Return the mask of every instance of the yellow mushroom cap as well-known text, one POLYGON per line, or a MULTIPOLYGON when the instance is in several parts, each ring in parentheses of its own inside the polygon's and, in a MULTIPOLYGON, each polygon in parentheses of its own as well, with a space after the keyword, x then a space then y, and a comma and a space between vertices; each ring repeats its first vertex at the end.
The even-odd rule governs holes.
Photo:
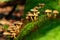
POLYGON ((29 15, 31 12, 28 12, 29 15))
POLYGON ((18 24, 22 25, 23 23, 19 21, 15 21, 17 22, 14 22, 14 24, 18 24))
POLYGON ((1 25, 2 24, 6 24, 7 21, 3 18, 4 19, 0 20, 1 25))
POLYGON ((37 12, 38 15, 40 12, 37 12))
POLYGON ((16 35, 16 33, 11 33, 14 35, 16 35))
POLYGON ((31 11, 36 12, 39 10, 33 9, 29 10, 31 11))
POLYGON ((14 36, 18 35, 15 33, 10 34, 13 36, 14 36))
POLYGON ((16 31, 11 30, 10 32, 14 33, 16 31))
POLYGON ((34 16, 32 13, 28 13, 27 16, 34 16))
POLYGON ((29 19, 28 15, 26 18, 27 19, 29 19))
POLYGON ((34 14, 34 16, 38 16, 38 14, 34 14))
POLYGON ((21 25, 24 23, 20 22, 21 23, 17 23, 21 25))
POLYGON ((17 27, 14 25, 9 26, 12 28, 13 28, 17 27))
POLYGON ((4 32, 3 35, 10 35, 10 33, 8 32, 4 32))
POLYGON ((53 11, 54 14, 58 14, 59 12, 56 10, 53 11))
POLYGON ((44 11, 47 13, 51 13, 53 11, 48 9, 44 11))
POLYGON ((40 4, 39 2, 40 7, 41 6, 44 6, 46 4, 42 3, 40 4))
POLYGON ((39 7, 37 6, 35 6, 34 9, 39 9, 39 7))
POLYGON ((11 23, 4 19, 2 19, 1 21, 0 19, 0 23, 3 24, 11 24, 11 23))

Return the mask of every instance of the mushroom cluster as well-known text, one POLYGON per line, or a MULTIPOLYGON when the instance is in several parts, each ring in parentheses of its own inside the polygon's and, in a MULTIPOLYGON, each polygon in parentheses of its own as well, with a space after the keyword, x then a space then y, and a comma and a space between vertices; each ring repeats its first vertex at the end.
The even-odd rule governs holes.
POLYGON ((23 24, 22 22, 18 21, 12 23, 6 20, 0 20, 0 33, 3 32, 2 34, 5 36, 7 36, 7 35, 13 38, 17 38, 16 37, 19 33, 23 24), (6 29, 4 29, 4 25, 8 25, 8 28, 6 29))
POLYGON ((28 12, 26 19, 31 19, 33 21, 37 20, 38 15, 40 12, 35 8, 30 10, 32 12, 28 12))
POLYGON ((26 15, 26 19, 30 20, 35 21, 38 19, 38 16, 40 12, 39 13, 39 9, 44 7, 45 4, 43 3, 39 3, 38 6, 36 6, 28 12, 27 17, 26 15))
POLYGON ((15 22, 11 25, 9 26, 7 30, 10 34, 11 37, 16 38, 16 37, 19 33, 23 23, 18 21, 16 22, 15 22))
POLYGON ((60 13, 56 10, 53 10, 53 11, 49 9, 48 9, 46 10, 45 11, 45 12, 48 17, 52 17, 52 15, 55 19, 57 15, 58 14, 60 13))

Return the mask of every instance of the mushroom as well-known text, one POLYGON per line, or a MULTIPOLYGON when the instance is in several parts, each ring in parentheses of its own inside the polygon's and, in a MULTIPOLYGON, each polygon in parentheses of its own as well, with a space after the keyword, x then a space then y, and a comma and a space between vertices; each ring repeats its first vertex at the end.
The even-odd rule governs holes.
POLYGON ((48 9, 44 11, 46 12, 44 13, 47 13, 47 16, 50 17, 51 17, 51 12, 53 11, 48 9))
POLYGON ((26 19, 28 20, 29 18, 27 15, 26 19))
POLYGON ((19 21, 17 21, 13 23, 16 24, 20 26, 22 26, 23 23, 19 21))
POLYGON ((56 18, 57 14, 58 14, 60 13, 56 10, 54 10, 53 13, 54 14, 54 18, 56 18))
POLYGON ((15 38, 16 38, 16 33, 12 33, 11 36, 15 38))
POLYGON ((4 32, 3 35, 12 35, 8 32, 4 32))
POLYGON ((4 21, 0 21, 0 23, 4 25, 5 24, 7 23, 4 21))
POLYGON ((34 14, 34 20, 37 20, 38 14, 34 14))
POLYGON ((39 14, 40 12, 39 11, 35 14, 39 14))
POLYGON ((16 32, 12 30, 9 32, 14 33, 16 32))
POLYGON ((33 10, 33 15, 37 13, 35 12, 37 12, 39 11, 35 9, 31 9, 32 12, 33 10))
POLYGON ((8 22, 4 17, 1 21, 0 19, 0 23, 4 25, 5 24, 10 24, 10 22, 8 22))
POLYGON ((45 7, 43 6, 46 4, 42 3, 40 4, 39 2, 39 8, 45 7))
POLYGON ((35 6, 34 9, 38 10, 40 8, 37 6, 35 6))
POLYGON ((39 10, 33 9, 30 10, 35 13, 36 12, 39 10))
POLYGON ((34 16, 32 13, 28 12, 27 16, 31 18, 32 22, 33 20, 32 16, 34 16))

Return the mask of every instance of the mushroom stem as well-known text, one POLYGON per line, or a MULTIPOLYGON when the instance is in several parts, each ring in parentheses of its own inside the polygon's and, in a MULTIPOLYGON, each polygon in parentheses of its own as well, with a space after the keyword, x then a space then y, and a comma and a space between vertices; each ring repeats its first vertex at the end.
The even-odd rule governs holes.
POLYGON ((36 16, 35 15, 36 13, 34 11, 33 15, 34 13, 34 20, 36 20, 36 16))
POLYGON ((31 17, 32 22, 33 20, 32 15, 31 17))
POLYGON ((57 14, 54 14, 54 18, 56 18, 57 14))
POLYGON ((14 35, 14 38, 16 38, 16 35, 14 35))
POLYGON ((37 19, 35 15, 34 18, 35 21, 37 19))
POLYGON ((12 33, 12 37, 15 38, 16 38, 16 34, 14 33, 12 33))
POLYGON ((46 14, 48 15, 46 16, 51 17, 51 14, 49 13, 46 14))

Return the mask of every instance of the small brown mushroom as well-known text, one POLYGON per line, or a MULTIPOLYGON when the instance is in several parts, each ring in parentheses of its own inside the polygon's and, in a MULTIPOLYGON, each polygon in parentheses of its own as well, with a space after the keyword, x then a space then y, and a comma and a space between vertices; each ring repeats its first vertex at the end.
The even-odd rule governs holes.
POLYGON ((34 20, 37 20, 38 14, 34 14, 34 20))
POLYGON ((33 15, 37 13, 35 12, 37 12, 39 11, 35 9, 31 9, 32 12, 33 10, 33 15))
POLYGON ((39 11, 35 9, 31 9, 31 11, 34 13, 39 11))
POLYGON ((12 33, 12 35, 11 33, 12 37, 16 38, 16 33, 12 33))
POLYGON ((40 4, 39 2, 39 8, 43 8, 45 4, 43 3, 40 4))
POLYGON ((37 6, 35 6, 34 9, 38 10, 40 8, 37 6))
POLYGON ((48 17, 49 17, 53 16, 51 15, 52 11, 52 10, 47 9, 46 11, 45 9, 45 14, 46 12, 48 17))
POLYGON ((4 21, 0 21, 0 23, 4 25, 5 24, 7 23, 4 21))
POLYGON ((18 21, 17 21, 13 23, 21 27, 23 24, 22 22, 18 21))
POLYGON ((30 12, 29 11, 26 17, 27 20, 30 20, 30 18, 28 14, 32 13, 30 12))
POLYGON ((54 14, 54 18, 56 18, 57 14, 58 14, 60 13, 56 10, 54 10, 53 13, 54 14))
POLYGON ((4 25, 6 24, 10 24, 10 22, 8 22, 4 17, 1 21, 0 19, 0 23, 4 25))
POLYGON ((35 16, 31 13, 28 13, 27 17, 28 15, 31 19, 33 21, 32 15, 33 16, 35 16))
POLYGON ((28 20, 29 18, 27 15, 26 19, 28 20))
POLYGON ((34 20, 37 20, 38 14, 41 13, 37 10, 34 10, 37 12, 33 14, 34 16, 34 20))
POLYGON ((9 32, 14 33, 16 32, 12 30, 9 32))
POLYGON ((35 14, 39 14, 40 12, 39 11, 35 14))
POLYGON ((4 32, 3 35, 12 35, 8 32, 4 32))

